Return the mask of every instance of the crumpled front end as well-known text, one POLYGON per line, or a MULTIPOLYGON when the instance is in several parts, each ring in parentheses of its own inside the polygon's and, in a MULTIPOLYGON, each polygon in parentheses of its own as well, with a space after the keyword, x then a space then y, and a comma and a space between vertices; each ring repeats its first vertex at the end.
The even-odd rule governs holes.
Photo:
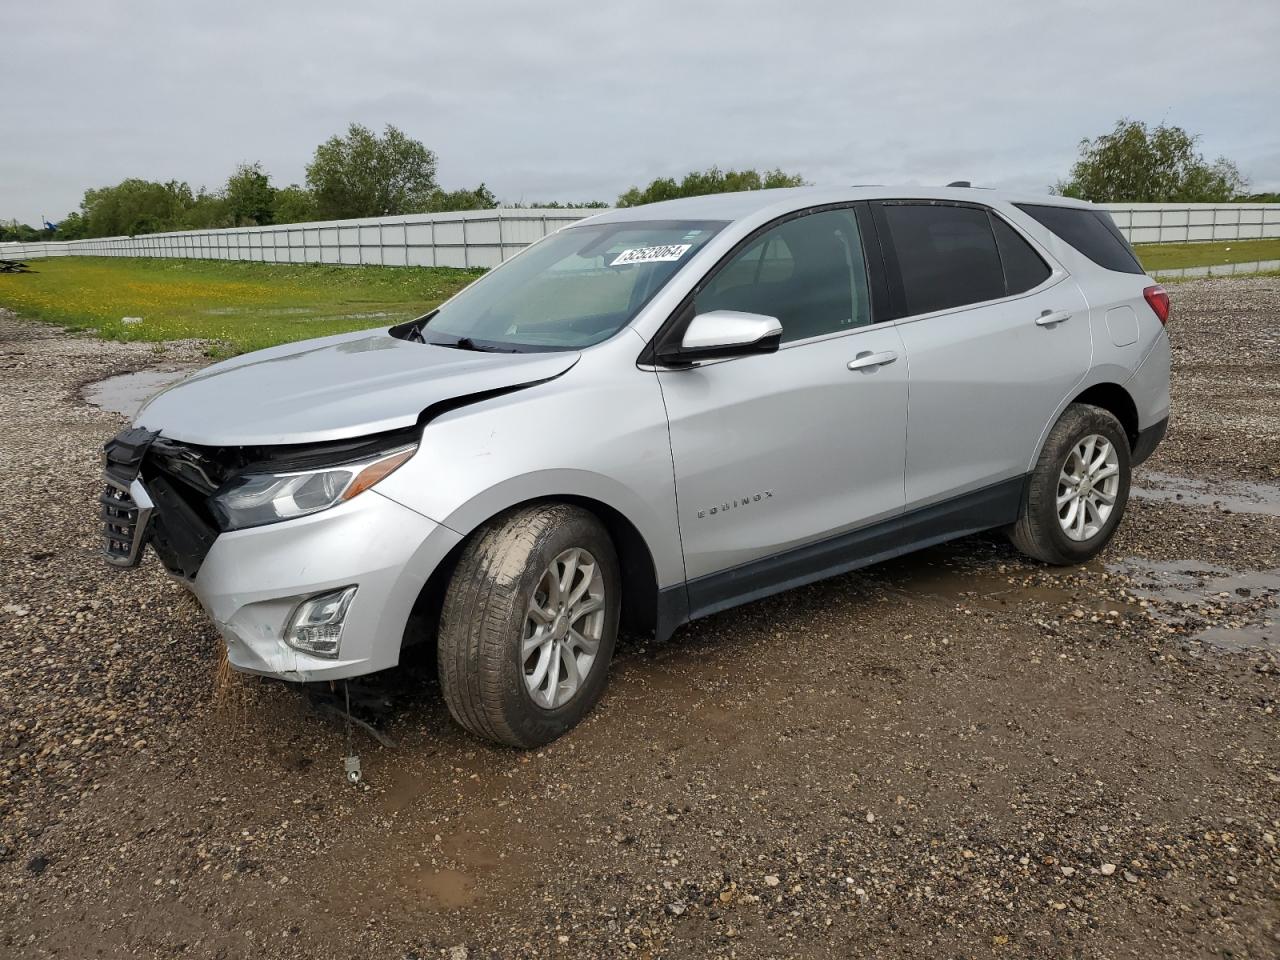
POLYGON ((360 455, 403 438, 391 434, 317 448, 208 448, 174 442, 153 431, 133 427, 107 443, 102 509, 105 558, 117 566, 136 566, 149 543, 166 569, 194 592, 226 642, 230 663, 239 670, 299 681, 338 679, 385 669, 397 663, 411 609, 430 574, 460 539, 456 533, 371 490, 317 513, 243 529, 222 529, 210 499, 242 470, 267 461, 301 463, 360 455))

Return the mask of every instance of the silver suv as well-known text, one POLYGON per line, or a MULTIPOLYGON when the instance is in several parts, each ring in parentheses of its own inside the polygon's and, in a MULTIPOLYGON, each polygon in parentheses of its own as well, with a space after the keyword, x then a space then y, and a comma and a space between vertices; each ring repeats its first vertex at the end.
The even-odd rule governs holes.
POLYGON ((770 190, 673 201, 595 215, 538 242, 422 318, 392 327, 291 344, 223 361, 156 396, 106 449, 105 550, 109 562, 133 566, 148 542, 167 569, 190 586, 224 637, 233 667, 299 682, 346 678, 396 666, 407 644, 435 643, 443 692, 454 717, 473 734, 525 748, 549 742, 577 723, 601 697, 620 624, 664 637, 689 620, 951 538, 999 527, 1029 556, 1056 565, 1089 560, 1110 541, 1126 506, 1131 470, 1164 437, 1169 407, 1168 303, 1105 212, 1082 202, 971 189, 875 188, 770 190))

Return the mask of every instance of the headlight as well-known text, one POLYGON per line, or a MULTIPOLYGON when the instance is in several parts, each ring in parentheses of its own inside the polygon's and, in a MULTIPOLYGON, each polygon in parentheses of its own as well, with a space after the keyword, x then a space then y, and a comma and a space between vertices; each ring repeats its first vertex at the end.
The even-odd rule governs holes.
POLYGON ((304 471, 272 473, 245 474, 232 479, 209 500, 223 530, 234 530, 286 520, 324 510, 350 499, 380 481, 412 457, 417 448, 413 444, 358 462, 304 471))

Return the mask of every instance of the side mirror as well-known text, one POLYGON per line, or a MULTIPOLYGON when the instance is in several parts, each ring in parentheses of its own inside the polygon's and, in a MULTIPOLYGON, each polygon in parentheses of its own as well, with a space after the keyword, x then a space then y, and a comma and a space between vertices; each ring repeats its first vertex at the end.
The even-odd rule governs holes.
POLYGON ((689 322, 678 348, 658 353, 658 363, 670 366, 681 366, 700 361, 774 352, 778 349, 783 331, 781 322, 777 318, 758 314, 726 310, 717 310, 697 315, 689 322))

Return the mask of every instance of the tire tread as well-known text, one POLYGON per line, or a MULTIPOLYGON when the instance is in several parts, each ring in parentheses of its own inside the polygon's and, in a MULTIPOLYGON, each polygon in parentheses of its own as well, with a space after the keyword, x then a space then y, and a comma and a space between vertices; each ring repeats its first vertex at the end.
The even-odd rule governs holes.
POLYGON ((1128 442, 1122 426, 1115 416, 1103 408, 1087 404, 1075 403, 1068 406, 1047 436, 1033 472, 1026 485, 1022 508, 1018 519, 1008 530, 1008 536, 1018 550, 1030 557, 1048 564, 1063 566, 1082 562, 1105 547, 1123 514, 1128 488, 1128 442), (1060 543, 1056 504, 1058 474, 1065 449, 1076 435, 1086 429, 1100 431, 1106 428, 1123 446, 1121 495, 1116 504, 1116 521, 1107 537, 1091 548, 1088 556, 1070 554, 1060 543))
POLYGON ((521 631, 525 609, 521 600, 521 579, 543 541, 560 527, 588 517, 591 524, 599 526, 592 515, 569 504, 553 503, 519 508, 497 518, 474 535, 464 549, 446 591, 441 612, 438 646, 439 675, 444 698, 455 721, 476 736, 514 746, 534 746, 527 734, 513 727, 503 708, 509 696, 524 692, 504 690, 503 662, 508 653, 513 631, 521 631))

